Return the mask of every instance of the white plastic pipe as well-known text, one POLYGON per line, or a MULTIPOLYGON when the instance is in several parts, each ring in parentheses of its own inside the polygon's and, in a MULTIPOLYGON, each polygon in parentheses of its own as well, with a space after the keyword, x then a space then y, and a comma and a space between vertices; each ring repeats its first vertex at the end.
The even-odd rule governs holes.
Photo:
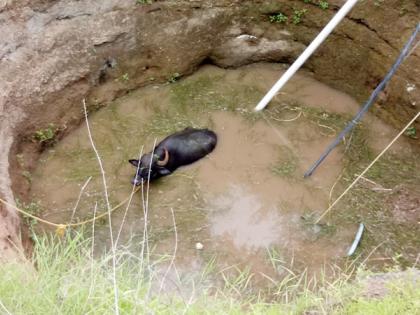
POLYGON ((277 93, 297 71, 313 53, 328 36, 338 24, 347 14, 358 1, 359 0, 348 0, 330 21, 312 42, 299 57, 289 68, 276 83, 258 104, 255 108, 255 111, 259 111, 265 108, 271 100, 277 93))

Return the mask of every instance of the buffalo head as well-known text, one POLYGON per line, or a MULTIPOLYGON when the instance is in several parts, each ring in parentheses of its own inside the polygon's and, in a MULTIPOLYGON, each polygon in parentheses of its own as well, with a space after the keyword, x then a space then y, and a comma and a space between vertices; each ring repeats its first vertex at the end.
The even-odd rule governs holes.
POLYGON ((132 180, 132 184, 138 186, 144 181, 152 180, 169 174, 171 172, 164 167, 169 163, 170 156, 169 152, 164 148, 157 148, 155 152, 149 153, 143 155, 140 160, 134 159, 129 160, 130 163, 137 168, 136 174, 132 180))

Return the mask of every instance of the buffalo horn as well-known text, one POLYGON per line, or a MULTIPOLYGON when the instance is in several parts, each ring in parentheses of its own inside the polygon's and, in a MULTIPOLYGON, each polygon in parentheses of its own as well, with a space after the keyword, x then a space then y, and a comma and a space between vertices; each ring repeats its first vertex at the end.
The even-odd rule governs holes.
POLYGON ((159 166, 164 166, 168 163, 169 159, 169 152, 165 149, 164 148, 165 155, 163 160, 158 160, 157 163, 159 166))

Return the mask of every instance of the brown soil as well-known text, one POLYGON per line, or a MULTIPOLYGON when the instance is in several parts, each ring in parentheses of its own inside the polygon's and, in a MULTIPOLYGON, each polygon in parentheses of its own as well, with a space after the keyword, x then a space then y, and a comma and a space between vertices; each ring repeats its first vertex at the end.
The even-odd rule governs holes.
POLYGON ((392 272, 377 274, 359 278, 360 283, 363 289, 363 296, 367 298, 374 298, 378 299, 383 298, 387 295, 392 287, 399 284, 404 286, 404 283, 412 283, 414 287, 418 287, 420 279, 420 271, 416 269, 412 268, 402 272, 392 272))
MULTIPOLYGON (((43 146, 33 139, 34 132, 47 128, 52 122, 58 129, 57 139, 71 131, 82 120, 81 101, 85 97, 92 111, 129 91, 156 81, 163 82, 176 73, 183 75, 191 73, 203 62, 209 62, 226 67, 261 61, 291 62, 328 21, 343 1, 331 1, 329 10, 321 10, 318 6, 295 1, 157 1, 150 5, 136 5, 133 0, 85 1, 16 1, 0 1, 0 26, 2 33, 0 41, 0 114, 0 196, 13 203, 16 195, 24 201, 31 183, 24 175, 32 171, 43 146), (300 23, 272 24, 267 21, 270 14, 282 12, 292 17, 294 10, 308 9, 300 23), (254 35, 256 39, 250 39, 239 35, 254 35)), ((418 0, 391 0, 377 5, 372 1, 363 2, 358 5, 305 66, 319 79, 363 101, 388 70, 417 23, 420 10, 418 0)), ((417 110, 420 97, 420 57, 417 49, 405 62, 373 111, 388 122, 400 128, 417 110)), ((6 260, 16 248, 21 248, 19 221, 14 210, 3 207, 0 223, 0 256, 6 260)), ((413 144, 418 145, 419 140, 412 139, 413 144)))
POLYGON ((393 206, 392 213, 397 223, 411 223, 415 225, 420 225, 420 194, 414 189, 408 189, 405 187, 399 187, 393 194, 390 201, 393 206))

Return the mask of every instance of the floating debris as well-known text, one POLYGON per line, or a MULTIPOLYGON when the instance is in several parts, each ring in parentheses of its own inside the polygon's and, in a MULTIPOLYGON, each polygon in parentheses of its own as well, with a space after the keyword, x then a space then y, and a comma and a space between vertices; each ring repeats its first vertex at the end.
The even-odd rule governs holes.
POLYGON ((354 240, 350 248, 347 253, 347 256, 352 256, 354 253, 357 247, 360 242, 364 229, 364 224, 362 223, 360 223, 359 228, 357 232, 354 240))

